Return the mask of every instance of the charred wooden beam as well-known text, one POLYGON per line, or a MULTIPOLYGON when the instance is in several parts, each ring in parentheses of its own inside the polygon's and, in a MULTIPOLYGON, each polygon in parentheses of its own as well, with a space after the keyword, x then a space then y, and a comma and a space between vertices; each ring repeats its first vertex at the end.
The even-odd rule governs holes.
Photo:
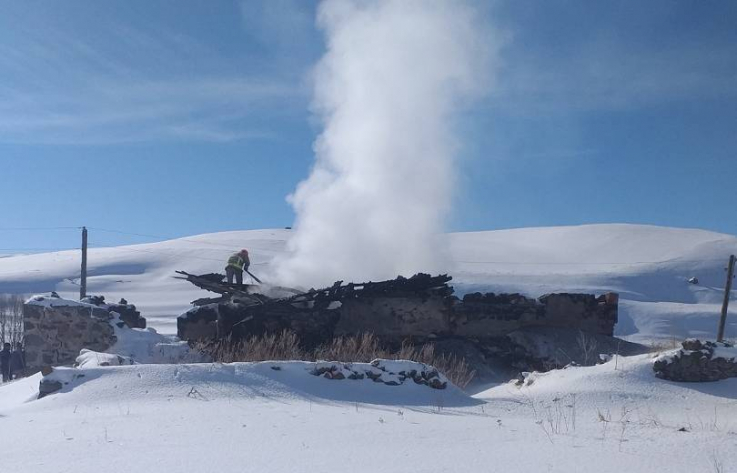
POLYGON ((191 304, 195 306, 203 306, 211 304, 217 304, 223 302, 225 302, 230 299, 228 295, 223 295, 219 297, 209 298, 202 298, 191 301, 191 304))
MULTIPOLYGON (((225 275, 213 273, 202 275, 194 275, 181 270, 175 272, 182 275, 174 278, 186 280, 198 287, 202 289, 223 295, 223 301, 233 297, 237 297, 245 301, 251 301, 255 303, 262 303, 265 296, 255 294, 249 291, 258 286, 248 284, 238 285, 225 282, 225 275)), ((205 298, 191 302, 195 305, 203 305, 207 303, 205 298)))
MULTIPOLYGON (((256 299, 260 303, 267 303, 276 300, 293 303, 305 303, 309 302, 326 303, 352 298, 367 297, 403 297, 420 294, 451 295, 454 290, 446 284, 453 278, 447 275, 431 276, 427 274, 420 273, 409 278, 400 277, 388 281, 343 284, 343 281, 336 281, 332 286, 321 289, 311 289, 305 293, 290 289, 295 295, 284 298, 273 299, 252 290, 259 286, 230 284, 224 282, 225 276, 217 273, 201 275, 195 275, 182 271, 176 271, 184 277, 176 277, 186 280, 200 288, 226 296, 238 296, 243 299, 250 300, 256 299)), ((198 302, 205 300, 201 298, 198 302)))

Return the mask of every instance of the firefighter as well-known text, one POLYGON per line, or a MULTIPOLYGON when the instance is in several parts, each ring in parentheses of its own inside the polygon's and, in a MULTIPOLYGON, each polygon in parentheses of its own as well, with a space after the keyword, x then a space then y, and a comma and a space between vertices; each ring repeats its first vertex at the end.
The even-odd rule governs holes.
POLYGON ((250 263, 248 252, 246 249, 242 249, 241 251, 232 255, 228 260, 226 271, 227 282, 232 285, 234 276, 235 276, 235 280, 238 285, 243 285, 243 272, 248 270, 250 263))

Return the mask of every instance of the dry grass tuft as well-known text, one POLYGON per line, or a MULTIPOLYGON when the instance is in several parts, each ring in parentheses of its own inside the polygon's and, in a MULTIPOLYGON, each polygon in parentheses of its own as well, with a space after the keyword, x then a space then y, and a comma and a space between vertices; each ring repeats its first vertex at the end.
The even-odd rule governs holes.
POLYGON ((463 358, 436 354, 434 345, 428 344, 417 346, 406 342, 397 350, 389 350, 382 347, 377 337, 369 333, 365 333, 359 336, 334 338, 330 343, 322 345, 311 351, 301 348, 297 334, 286 330, 278 334, 269 334, 251 337, 247 340, 233 341, 229 338, 216 341, 196 343, 195 348, 215 360, 222 363, 267 361, 272 360, 300 360, 311 361, 324 360, 348 362, 362 362, 367 363, 378 358, 398 360, 410 360, 433 366, 458 387, 465 388, 476 375, 463 358))

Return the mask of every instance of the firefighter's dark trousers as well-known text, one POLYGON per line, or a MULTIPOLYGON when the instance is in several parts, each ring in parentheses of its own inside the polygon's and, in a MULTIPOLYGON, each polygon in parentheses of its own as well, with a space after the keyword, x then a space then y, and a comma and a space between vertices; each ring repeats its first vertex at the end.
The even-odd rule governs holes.
POLYGON ((226 275, 228 284, 232 284, 234 277, 237 284, 242 286, 243 282, 243 271, 230 266, 226 267, 226 275))

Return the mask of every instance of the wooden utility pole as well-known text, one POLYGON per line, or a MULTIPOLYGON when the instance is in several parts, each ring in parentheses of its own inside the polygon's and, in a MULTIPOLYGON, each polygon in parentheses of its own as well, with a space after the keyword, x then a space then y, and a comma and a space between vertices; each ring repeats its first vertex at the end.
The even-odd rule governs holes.
POLYGON ((80 291, 80 300, 86 297, 87 279, 87 231, 86 227, 82 227, 82 257, 81 268, 80 291))
POLYGON ((736 258, 735 255, 731 255, 729 261, 727 272, 727 278, 720 320, 718 329, 717 340, 719 342, 723 341, 729 302, 730 298, 736 258))

